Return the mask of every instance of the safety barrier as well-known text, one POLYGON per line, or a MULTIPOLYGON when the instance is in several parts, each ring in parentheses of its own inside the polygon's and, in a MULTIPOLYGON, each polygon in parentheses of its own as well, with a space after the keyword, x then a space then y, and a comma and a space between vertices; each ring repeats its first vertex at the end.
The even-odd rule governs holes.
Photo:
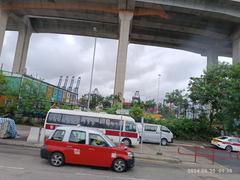
POLYGON ((202 157, 206 158, 211 159, 213 165, 217 159, 220 160, 240 160, 240 152, 236 153, 232 152, 229 152, 222 150, 212 148, 197 146, 191 146, 185 145, 183 146, 178 146, 178 154, 183 155, 189 156, 193 156, 194 158, 194 163, 197 163, 197 159, 198 157, 202 157))

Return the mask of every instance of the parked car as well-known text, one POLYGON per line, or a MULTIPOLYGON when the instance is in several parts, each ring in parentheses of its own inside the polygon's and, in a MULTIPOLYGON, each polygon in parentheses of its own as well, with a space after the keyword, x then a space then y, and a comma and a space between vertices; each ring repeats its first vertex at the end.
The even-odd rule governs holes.
POLYGON ((167 127, 159 125, 154 124, 150 124, 144 123, 143 128, 141 123, 137 123, 137 129, 140 135, 140 138, 142 142, 159 143, 161 142, 161 145, 165 146, 169 144, 169 143, 173 143, 173 134, 167 127))
POLYGON ((240 138, 236 137, 228 136, 219 136, 221 137, 214 138, 212 139, 211 144, 219 148, 224 149, 229 152, 234 151, 240 151, 240 138))
POLYGON ((63 127, 57 127, 49 138, 45 140, 44 144, 41 149, 41 158, 48 159, 50 164, 57 167, 61 166, 65 163, 72 164, 78 164, 91 166, 95 166, 108 167, 112 169, 117 172, 122 172, 126 171, 134 166, 134 154, 126 146, 122 145, 116 146, 108 137, 98 130, 92 129, 86 127, 68 126, 63 127))

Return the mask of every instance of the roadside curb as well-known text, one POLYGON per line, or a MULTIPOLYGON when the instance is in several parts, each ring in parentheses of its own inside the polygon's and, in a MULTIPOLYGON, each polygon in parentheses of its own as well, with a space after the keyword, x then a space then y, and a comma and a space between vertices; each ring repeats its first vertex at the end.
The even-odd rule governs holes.
POLYGON ((178 164, 182 162, 181 160, 176 158, 172 158, 162 157, 160 156, 162 155, 156 155, 156 157, 160 157, 162 158, 155 158, 150 156, 154 156, 153 155, 138 153, 134 152, 136 160, 137 158, 137 160, 141 160, 145 161, 144 160, 156 162, 166 162, 176 164, 178 164))
POLYGON ((15 141, 13 142, 6 139, 7 140, 3 139, 0 139, 0 146, 1 144, 4 145, 10 145, 19 146, 33 148, 39 148, 42 146, 39 144, 34 144, 26 143, 22 141, 15 141))

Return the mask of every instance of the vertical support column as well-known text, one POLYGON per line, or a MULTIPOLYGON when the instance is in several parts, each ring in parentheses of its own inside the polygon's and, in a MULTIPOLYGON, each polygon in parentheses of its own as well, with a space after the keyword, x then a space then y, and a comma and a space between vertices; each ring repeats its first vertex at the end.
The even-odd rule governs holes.
POLYGON ((207 68, 208 70, 211 66, 219 64, 218 63, 218 55, 214 49, 209 49, 207 52, 207 68))
POLYGON ((3 44, 5 33, 6 28, 8 19, 8 14, 0 9, 0 56, 1 58, 2 47, 3 49, 3 44))
POLYGON ((233 64, 235 64, 240 63, 240 37, 233 40, 233 50, 232 54, 233 58, 232 56, 233 60, 233 64))
POLYGON ((131 22, 133 15, 133 13, 131 12, 125 12, 123 11, 119 13, 120 23, 120 33, 118 47, 117 62, 116 67, 115 78, 114 91, 114 95, 119 95, 122 100, 123 97, 124 88, 125 80, 126 67, 127 57, 128 48, 129 40, 129 34, 131 22))
POLYGON ((233 62, 232 60, 233 64, 235 64, 240 63, 240 27, 237 27, 234 31, 231 36, 232 40, 232 58, 233 62))
POLYGON ((12 72, 22 74, 26 74, 26 64, 27 56, 29 45, 30 40, 32 32, 32 30, 30 22, 27 18, 24 22, 25 22, 21 27, 21 28, 19 31, 18 37, 16 50, 13 65, 12 72))

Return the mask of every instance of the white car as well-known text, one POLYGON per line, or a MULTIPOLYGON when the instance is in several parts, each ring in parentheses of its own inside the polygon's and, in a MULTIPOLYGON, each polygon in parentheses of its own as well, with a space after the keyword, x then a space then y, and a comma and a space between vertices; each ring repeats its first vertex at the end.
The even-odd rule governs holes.
POLYGON ((220 136, 222 137, 213 138, 211 142, 211 144, 222 149, 224 149, 229 152, 234 151, 240 151, 240 138, 236 137, 226 136, 220 136))

